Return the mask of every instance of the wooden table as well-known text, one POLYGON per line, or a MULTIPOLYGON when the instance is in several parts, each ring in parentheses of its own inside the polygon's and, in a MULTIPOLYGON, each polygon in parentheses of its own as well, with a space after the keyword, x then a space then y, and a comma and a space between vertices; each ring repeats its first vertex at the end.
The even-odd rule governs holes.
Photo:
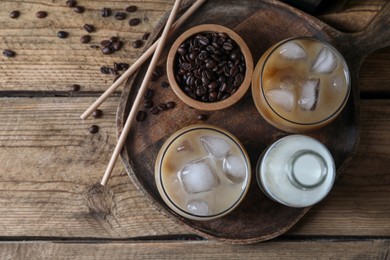
MULTIPOLYGON (((103 117, 81 121, 78 116, 112 83, 113 76, 100 74, 100 66, 112 67, 114 62, 134 62, 143 50, 133 48, 131 43, 153 29, 165 12, 172 8, 173 0, 123 1, 109 1, 77 0, 86 10, 80 15, 65 5, 65 0, 39 0, 23 1, 3 0, 0 12, 0 50, 11 49, 17 53, 12 59, 0 56, 0 259, 36 259, 69 258, 127 259, 148 258, 163 259, 184 258, 203 259, 210 256, 217 259, 308 258, 390 259, 390 47, 385 48, 369 55, 362 67, 360 74, 361 106, 361 140, 356 154, 328 197, 308 213, 300 222, 284 235, 270 241, 249 245, 232 245, 206 240, 189 233, 186 228, 178 225, 159 212, 148 202, 131 182, 122 164, 118 162, 107 187, 103 188, 99 183, 116 141, 116 113, 120 92, 116 93, 102 105, 103 117), (125 43, 121 50, 111 55, 106 55, 89 46, 118 35, 125 43), (138 11, 128 14, 127 19, 118 22, 113 16, 101 19, 100 10, 104 7, 121 10, 131 4, 138 6, 138 11), (82 29, 85 23, 93 24, 96 28, 90 44, 80 44, 80 37, 88 33, 82 29), (141 18, 141 24, 134 27, 128 26, 128 20, 135 17, 141 18), (90 134, 88 129, 94 123, 101 128, 97 134, 90 134), (34 15, 41 10, 49 12, 47 18, 39 19, 34 15), (57 38, 59 30, 69 31, 69 37, 64 39, 57 38), (21 13, 17 19, 11 19, 8 13, 18 9, 21 13), (71 84, 80 84, 81 91, 70 91, 71 84)), ((320 19, 343 31, 360 31, 389 0, 350 0, 341 12, 318 15, 320 19)))

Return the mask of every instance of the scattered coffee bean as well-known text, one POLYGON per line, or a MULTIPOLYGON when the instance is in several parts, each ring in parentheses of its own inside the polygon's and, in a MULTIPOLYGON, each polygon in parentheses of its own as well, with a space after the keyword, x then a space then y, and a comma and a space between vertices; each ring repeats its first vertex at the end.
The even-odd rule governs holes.
POLYGON ((106 47, 104 46, 108 46, 112 44, 110 40, 105 40, 101 41, 101 46, 106 47))
POLYGON ((93 111, 92 116, 95 118, 101 118, 103 114, 103 111, 99 109, 95 109, 97 110, 93 111))
POLYGON ((92 125, 89 129, 89 131, 91 134, 95 134, 98 133, 99 129, 100 128, 96 125, 92 125))
POLYGON ((89 43, 91 40, 91 36, 89 35, 84 35, 80 38, 80 42, 84 44, 89 43))
POLYGON ((112 43, 112 47, 114 51, 117 51, 121 49, 123 45, 123 42, 121 41, 117 41, 112 43))
POLYGON ((196 100, 204 102, 215 102, 226 99, 235 92, 245 79, 245 60, 238 45, 227 35, 223 33, 204 32, 206 33, 200 33, 188 39, 178 47, 175 63, 175 77, 179 85, 188 96, 196 100))
POLYGON ((67 2, 66 0, 66 5, 69 7, 75 7, 77 5, 77 1, 75 0, 68 0, 67 2))
POLYGON ((119 41, 119 37, 114 36, 112 37, 111 37, 109 41, 111 42, 109 43, 114 43, 119 41))
POLYGON ((162 81, 160 84, 160 86, 164 88, 168 88, 170 86, 168 82, 162 81))
POLYGON ((144 96, 145 99, 152 99, 154 95, 154 91, 151 89, 146 89, 144 96))
POLYGON ((136 121, 141 122, 142 122, 146 119, 147 115, 148 114, 144 111, 141 110, 137 112, 136 117, 136 121))
POLYGON ((199 114, 197 117, 197 119, 203 121, 207 120, 207 118, 208 118, 206 114, 199 114))
POLYGON ((138 18, 133 18, 129 20, 129 25, 132 26, 136 26, 140 24, 141 20, 138 18))
POLYGON ((156 105, 155 107, 153 107, 150 111, 151 114, 156 115, 160 112, 160 111, 156 105))
POLYGON ((114 62, 114 69, 118 71, 125 70, 127 70, 128 69, 130 65, 127 63, 122 63, 124 62, 118 63, 114 62))
POLYGON ((171 109, 175 107, 176 105, 176 103, 172 101, 168 102, 166 104, 167 109, 171 109))
POLYGON ((144 108, 152 108, 154 104, 154 102, 150 99, 149 99, 145 101, 144 104, 144 108))
POLYGON ((115 19, 118 20, 122 20, 126 19, 127 16, 126 13, 122 12, 116 12, 114 16, 115 19))
POLYGON ((7 49, 3 51, 3 55, 6 57, 14 57, 16 54, 14 51, 7 49))
POLYGON ((101 11, 101 16, 103 17, 107 17, 111 16, 112 10, 109 8, 103 8, 101 11))
POLYGON ((77 6, 73 8, 73 11, 77 13, 84 13, 85 9, 83 6, 77 6))
POLYGON ((103 66, 100 68, 100 72, 103 74, 110 74, 110 71, 108 67, 104 66, 103 66))
POLYGON ((109 68, 110 75, 111 74, 115 76, 118 76, 119 75, 117 71, 118 70, 112 69, 114 68, 109 68))
POLYGON ((143 42, 144 41, 148 40, 148 39, 150 35, 150 33, 149 32, 145 32, 142 37, 143 42))
POLYGON ((144 43, 140 40, 139 39, 135 40, 132 44, 133 47, 137 49, 138 48, 140 48, 143 44, 144 43))
POLYGON ((89 33, 94 32, 95 31, 95 27, 93 25, 89 24, 84 24, 84 26, 83 26, 85 30, 89 33))
POLYGON ((61 38, 67 38, 69 34, 68 32, 64 31, 58 31, 57 34, 58 37, 61 38))
POLYGON ((81 88, 81 86, 77 84, 74 84, 70 86, 70 90, 73 92, 76 92, 80 90, 81 88))
POLYGON ((39 11, 36 13, 36 17, 41 19, 42 18, 43 18, 47 17, 48 13, 44 11, 39 11))
POLYGON ((14 11, 13 11, 9 14, 10 18, 15 19, 19 17, 20 16, 20 12, 16 10, 14 11))
POLYGON ((127 7, 126 6, 126 10, 125 8, 126 12, 132 13, 130 12, 136 12, 137 10, 137 6, 132 5, 127 7))
POLYGON ((167 107, 165 103, 160 103, 157 107, 160 111, 164 111, 168 108, 167 107))
POLYGON ((108 55, 113 53, 114 52, 113 48, 109 46, 106 46, 101 49, 101 50, 103 54, 108 55))

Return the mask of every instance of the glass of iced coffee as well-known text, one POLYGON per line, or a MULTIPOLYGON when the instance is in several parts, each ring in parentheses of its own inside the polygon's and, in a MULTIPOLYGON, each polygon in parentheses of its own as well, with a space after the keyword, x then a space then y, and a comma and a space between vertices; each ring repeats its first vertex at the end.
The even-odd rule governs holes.
POLYGON ((252 80, 252 93, 255 104, 261 115, 272 125, 284 131, 295 133, 304 132, 319 129, 332 121, 343 109, 348 99, 350 92, 350 73, 346 62, 342 56, 331 44, 314 38, 301 36, 284 40, 275 44, 262 55, 255 69, 252 80))
POLYGON ((209 220, 223 216, 235 209, 246 195, 251 178, 251 170, 249 158, 244 148, 232 134, 223 129, 213 126, 204 124, 188 126, 178 131, 165 141, 157 157, 155 168, 155 179, 158 190, 165 203, 176 213, 187 218, 197 220, 209 220))

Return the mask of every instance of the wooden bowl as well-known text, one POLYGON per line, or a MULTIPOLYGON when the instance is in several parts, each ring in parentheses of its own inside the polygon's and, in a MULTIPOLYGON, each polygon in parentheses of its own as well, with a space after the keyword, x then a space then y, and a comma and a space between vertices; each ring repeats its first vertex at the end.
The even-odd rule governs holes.
POLYGON ((229 28, 215 24, 202 24, 204 25, 195 26, 181 34, 173 44, 168 54, 167 61, 167 76, 172 89, 179 98, 186 104, 191 107, 201 110, 209 111, 222 109, 231 106, 241 99, 247 91, 250 85, 253 72, 253 61, 251 53, 247 45, 239 35, 229 28), (224 100, 213 102, 204 102, 193 99, 185 93, 179 85, 175 78, 175 62, 177 50, 182 43, 192 36, 202 32, 210 32, 225 33, 233 40, 237 43, 244 57, 246 66, 245 76, 243 82, 233 94, 224 100))

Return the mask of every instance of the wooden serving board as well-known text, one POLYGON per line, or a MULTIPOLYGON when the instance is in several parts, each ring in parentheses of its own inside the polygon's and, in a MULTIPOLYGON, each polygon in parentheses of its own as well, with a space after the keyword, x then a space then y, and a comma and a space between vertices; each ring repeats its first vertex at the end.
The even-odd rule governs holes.
MULTIPOLYGON (((195 118, 201 112, 188 107, 177 98, 171 89, 165 89, 160 86, 160 81, 167 81, 166 74, 149 87, 155 91, 154 104, 176 101, 177 105, 174 109, 162 112, 157 115, 148 114, 147 120, 141 123, 135 122, 133 126, 121 155, 129 176, 135 184, 155 206, 173 220, 186 226, 193 232, 205 237, 231 243, 250 243, 268 240, 284 233, 302 218, 311 208, 290 208, 272 201, 261 192, 256 182, 254 168, 261 153, 268 145, 289 134, 272 127, 258 114, 249 90, 241 101, 229 108, 213 112, 207 112, 209 118, 206 123, 219 126, 231 132, 242 142, 250 156, 253 171, 251 186, 242 204, 231 213, 219 219, 208 221, 195 221, 183 218, 168 208, 159 195, 154 180, 154 165, 157 154, 164 141, 172 134, 183 127, 200 122, 195 118)), ((368 28, 362 32, 354 34, 344 34, 323 23, 315 18, 289 6, 276 1, 248 0, 243 1, 227 0, 215 0, 207 2, 191 17, 187 23, 174 33, 166 45, 159 64, 165 69, 166 58, 170 47, 176 38, 184 31, 196 25, 208 23, 220 24, 232 29, 244 39, 252 52, 254 63, 258 61, 263 52, 276 42, 289 37, 301 35, 311 36, 330 42, 344 55, 350 68, 352 76, 352 91, 348 104, 339 117, 325 128, 306 134, 319 140, 329 148, 335 160, 339 176, 352 156, 359 140, 359 94, 357 80, 360 66, 367 54, 380 48, 390 45, 390 4, 386 5, 368 28)), ((118 134, 122 131, 124 123, 147 68, 147 63, 140 70, 126 85, 118 108, 117 121, 118 134)), ((146 48, 156 40, 167 18, 167 14, 151 36, 146 48)), ((183 7, 184 11, 194 1, 189 1, 183 7)))

